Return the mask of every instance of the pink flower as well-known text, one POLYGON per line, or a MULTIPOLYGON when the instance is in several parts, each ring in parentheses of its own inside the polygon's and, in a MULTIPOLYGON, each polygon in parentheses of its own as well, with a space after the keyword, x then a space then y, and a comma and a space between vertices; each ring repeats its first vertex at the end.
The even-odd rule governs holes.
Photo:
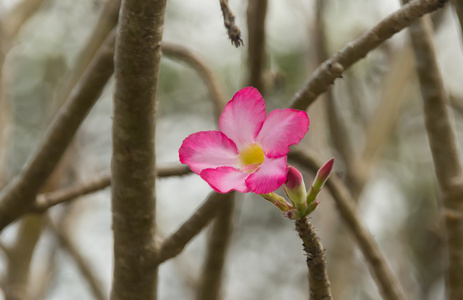
POLYGON ((247 87, 237 92, 225 107, 220 117, 219 124, 220 131, 205 131, 194 133, 187 137, 179 150, 180 162, 188 164, 192 171, 200 175, 216 192, 225 193, 234 190, 245 193, 252 192, 259 194, 266 194, 278 189, 287 179, 287 155, 290 145, 298 144, 308 130, 309 122, 307 114, 303 111, 288 109, 281 110, 275 109, 266 116, 264 100, 258 90, 252 87, 247 87))

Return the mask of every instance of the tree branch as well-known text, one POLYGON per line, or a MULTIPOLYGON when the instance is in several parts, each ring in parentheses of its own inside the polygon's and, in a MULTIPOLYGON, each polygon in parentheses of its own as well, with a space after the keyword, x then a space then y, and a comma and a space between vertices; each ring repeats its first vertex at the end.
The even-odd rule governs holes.
MULTIPOLYGON (((67 202, 79 197, 96 192, 110 186, 111 182, 109 174, 105 174, 82 183, 78 183, 62 189, 52 192, 38 195, 33 211, 40 213, 45 211, 51 207, 62 203, 67 202)), ((184 165, 177 166, 167 166, 156 168, 157 177, 160 178, 174 176, 183 176, 192 173, 188 166, 184 165)))
POLYGON ((211 235, 209 238, 206 258, 203 269, 200 284, 197 290, 197 300, 215 300, 220 299, 220 295, 223 269, 226 258, 226 254, 233 225, 233 213, 234 201, 233 196, 237 193, 229 193, 227 198, 223 200, 212 229, 211 235))
POLYGON ((410 26, 410 36, 415 53, 416 65, 424 107, 425 123, 437 178, 443 197, 444 214, 446 223, 448 252, 447 281, 447 289, 448 299, 452 300, 463 299, 463 262, 463 242, 462 238, 463 234, 463 179, 457 146, 447 106, 449 102, 440 73, 432 40, 430 19, 422 19, 410 26))
POLYGON ((241 38, 241 32, 239 28, 235 23, 235 17, 229 6, 228 1, 229 0, 219 0, 224 20, 224 24, 227 30, 228 35, 233 45, 238 48, 240 45, 244 45, 243 41, 241 38))
POLYGON ((67 75, 57 93, 57 102, 59 106, 68 98, 70 93, 79 80, 98 50, 102 45, 104 41, 117 24, 121 0, 106 0, 100 11, 97 23, 86 42, 75 63, 72 71, 67 75))
POLYGON ((157 299, 157 266, 148 263, 156 260, 157 255, 155 247, 155 220, 156 208, 155 185, 155 132, 157 101, 156 94, 160 66, 161 48, 166 0, 123 0, 120 13, 115 58, 115 77, 114 114, 112 135, 113 153, 111 169, 112 191, 112 216, 114 239, 114 268, 111 300, 157 299))
POLYGON ((460 27, 460 37, 463 37, 463 0, 453 0, 452 2, 454 6, 458 19, 460 27))
POLYGON ((308 216, 296 221, 295 224, 296 229, 303 243, 304 250, 306 254, 306 260, 309 271, 310 300, 328 300, 332 298, 329 280, 326 267, 326 260, 323 247, 317 234, 314 227, 309 220, 308 216))
POLYGON ((222 194, 215 192, 211 192, 208 197, 189 219, 185 221, 177 231, 163 241, 159 250, 158 259, 159 264, 180 254, 186 245, 216 216, 219 209, 225 200, 226 202, 229 197, 229 194, 222 194))
POLYGON ((3 32, 8 40, 11 41, 17 34, 26 21, 38 11, 44 0, 23 0, 15 5, 13 9, 4 17, 1 23, 3 32))
POLYGON ((107 299, 106 293, 103 289, 100 281, 95 275, 91 268, 89 263, 79 251, 73 241, 69 237, 66 231, 67 226, 62 226, 58 228, 48 216, 47 223, 52 232, 56 235, 61 245, 69 254, 71 258, 75 263, 83 278, 88 284, 93 295, 97 300, 103 300, 107 299))
MULTIPOLYGON (((406 299, 405 295, 398 280, 388 265, 375 240, 361 222, 353 206, 354 202, 348 190, 339 178, 335 174, 331 174, 330 178, 326 184, 336 204, 341 217, 353 235, 358 245, 370 268, 370 271, 378 287, 379 291, 383 298, 387 300, 400 299, 406 299)), ((289 158, 299 163, 303 166, 315 172, 323 165, 323 161, 316 158, 314 154, 296 149, 289 153, 289 158)))
POLYGON ((113 71, 113 61, 114 35, 110 35, 83 76, 81 82, 75 89, 66 103, 61 108, 48 129, 46 134, 40 145, 30 158, 19 175, 7 184, 5 188, 0 192, 0 231, 23 214, 31 210, 35 203, 35 199, 39 190, 44 184, 57 165, 59 161, 80 125, 93 105, 99 97, 113 71))
POLYGON ((341 77, 342 73, 359 60, 386 40, 409 25, 415 20, 423 15, 434 11, 442 7, 447 0, 415 0, 401 8, 384 19, 375 26, 360 37, 349 43, 332 57, 319 66, 308 79, 302 88, 295 95, 291 101, 291 107, 296 109, 305 110, 314 102, 319 95, 325 92, 335 79, 341 77))
POLYGON ((6 277, 6 281, 4 283, 4 294, 6 299, 17 300, 24 300, 28 299, 28 295, 30 283, 31 263, 35 249, 42 232, 43 219, 42 216, 29 216, 20 222, 15 241, 8 249, 6 277))
POLYGON ((247 15, 248 37, 248 67, 249 73, 248 85, 253 86, 263 93, 264 93, 263 73, 266 55, 265 54, 265 22, 267 11, 267 0, 248 0, 247 15))
POLYGON ((162 47, 163 55, 170 56, 177 59, 184 61, 197 71, 207 85, 211 99, 213 100, 217 122, 218 124, 218 118, 220 115, 227 102, 227 101, 223 87, 212 70, 208 65, 204 58, 183 46, 177 45, 170 43, 163 42, 162 47))

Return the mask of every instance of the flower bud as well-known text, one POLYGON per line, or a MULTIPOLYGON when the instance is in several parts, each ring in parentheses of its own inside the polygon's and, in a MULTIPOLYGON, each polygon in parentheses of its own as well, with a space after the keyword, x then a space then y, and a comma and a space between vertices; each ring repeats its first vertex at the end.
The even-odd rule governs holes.
POLYGON ((307 196, 307 200, 306 201, 308 206, 309 206, 315 201, 318 194, 321 190, 331 173, 333 168, 334 162, 334 158, 332 158, 324 164, 318 171, 316 176, 310 189, 307 196))
POLYGON ((332 158, 326 162, 318 171, 315 179, 313 184, 316 189, 320 190, 326 182, 332 171, 334 163, 334 158, 332 158))
POLYGON ((303 178, 301 173, 294 166, 288 165, 287 179, 283 186, 285 192, 288 197, 296 206, 305 204, 307 194, 303 178))

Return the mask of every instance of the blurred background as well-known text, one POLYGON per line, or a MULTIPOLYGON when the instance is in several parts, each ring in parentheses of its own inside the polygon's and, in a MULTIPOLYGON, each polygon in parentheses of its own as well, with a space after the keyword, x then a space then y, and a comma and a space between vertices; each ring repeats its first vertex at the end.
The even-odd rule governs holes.
MULTIPOLYGON (((355 65, 309 108, 310 130, 300 146, 313 149, 324 159, 335 157, 335 171, 345 182, 356 200, 359 213, 385 254, 411 299, 444 299, 443 223, 441 219, 439 195, 425 129, 420 96, 408 36, 405 31, 396 35, 355 65)), ((228 38, 218 1, 202 0, 190 1, 168 0, 163 41, 188 48, 210 68, 227 101, 241 88, 249 84, 258 85, 265 98, 268 110, 287 107, 291 99, 314 69, 324 60, 369 29, 401 5, 395 0, 348 1, 330 0, 305 0, 267 1, 261 75, 256 84, 249 71, 254 58, 250 57, 247 24, 247 0, 230 0, 230 6, 242 31, 244 46, 235 49, 228 38)), ((0 188, 16 175, 41 139, 51 119, 61 104, 59 99, 69 77, 80 63, 81 54, 98 21, 106 2, 99 0, 29 0, 22 9, 35 8, 20 26, 7 27, 15 22, 11 17, 22 2, 14 0, 0 0, 0 184, 0 188)), ((75 201, 51 208, 48 216, 28 216, 4 230, 0 238, 1 248, 10 250, 0 253, 0 272, 1 286, 4 291, 25 265, 32 264, 26 299, 108 299, 112 274, 112 242, 110 196, 109 188, 75 201), (89 276, 94 277, 95 288, 89 284, 89 276), (103 298, 94 289, 103 291, 103 298)), ((227 300, 276 299, 308 299, 307 270, 300 240, 291 221, 284 218, 278 210, 256 195, 247 194, 238 196, 233 217, 233 230, 224 271, 222 298, 227 300)), ((163 57, 158 91, 159 107, 156 137, 157 165, 178 164, 178 150, 184 138, 195 131, 216 129, 215 110, 208 87, 194 67, 166 53, 163 57)), ((334 299, 381 299, 362 256, 341 221, 327 189, 320 195, 321 204, 311 217, 326 250, 334 299)), ((111 149, 112 81, 78 132, 60 167, 43 192, 50 191, 109 173, 111 149)), ((448 5, 433 16, 434 39, 441 70, 451 102, 449 108, 455 121, 456 133, 463 131, 463 61, 460 27, 452 6, 448 5)), ((164 237, 174 232, 212 190, 197 174, 159 179, 156 185, 159 236, 164 237)), ((189 244, 183 253, 160 267, 159 299, 194 299, 196 286, 200 277, 208 234, 208 229, 189 244)), ((304 170, 305 185, 309 187, 314 174, 304 170)))

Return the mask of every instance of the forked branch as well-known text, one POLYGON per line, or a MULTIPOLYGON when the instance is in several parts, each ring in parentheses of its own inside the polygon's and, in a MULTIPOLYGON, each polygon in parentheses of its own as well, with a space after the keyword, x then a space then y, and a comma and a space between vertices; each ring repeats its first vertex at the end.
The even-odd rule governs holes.
POLYGON ((296 93, 291 102, 291 107, 296 109, 305 110, 315 101, 320 94, 324 93, 335 80, 341 76, 343 72, 370 52, 396 33, 409 26, 413 21, 426 14, 443 7, 447 0, 414 0, 401 8, 384 19, 371 29, 355 40, 349 43, 332 57, 319 66, 308 79, 302 88, 296 93))

